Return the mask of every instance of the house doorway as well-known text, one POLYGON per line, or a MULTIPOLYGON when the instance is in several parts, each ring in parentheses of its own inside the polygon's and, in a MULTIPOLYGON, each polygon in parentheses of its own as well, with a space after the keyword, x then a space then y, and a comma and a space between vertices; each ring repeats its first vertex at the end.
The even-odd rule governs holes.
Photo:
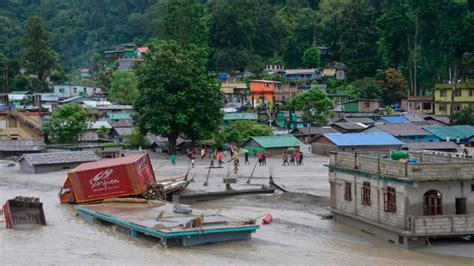
POLYGON ((424 215, 426 216, 437 215, 441 215, 443 214, 442 209, 442 195, 439 191, 435 190, 428 190, 424 195, 423 205, 424 209, 424 215))

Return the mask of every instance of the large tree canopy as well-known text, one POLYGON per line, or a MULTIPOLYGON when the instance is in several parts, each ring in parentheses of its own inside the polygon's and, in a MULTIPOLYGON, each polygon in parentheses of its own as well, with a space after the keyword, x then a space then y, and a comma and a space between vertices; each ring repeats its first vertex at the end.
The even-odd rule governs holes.
POLYGON ((138 84, 138 79, 136 75, 132 72, 118 70, 113 73, 113 77, 108 91, 108 97, 111 101, 116 102, 122 104, 132 104, 138 96, 139 92, 137 88, 138 84))
POLYGON ((303 118, 305 121, 309 121, 319 126, 323 126, 327 124, 329 120, 331 113, 332 102, 327 96, 327 95, 318 88, 313 88, 309 90, 301 93, 294 97, 291 102, 291 106, 297 109, 303 111, 303 118))
POLYGON ((219 84, 216 79, 209 74, 206 69, 206 49, 193 44, 183 47, 173 40, 165 41, 159 41, 153 40, 150 44, 150 50, 146 55, 145 64, 137 70, 139 81, 138 86, 140 94, 134 105, 137 112, 136 122, 143 133, 148 132, 168 137, 170 149, 170 153, 174 153, 178 136, 182 134, 191 139, 196 139, 205 132, 216 130, 222 120, 221 110, 223 102, 219 84))
POLYGON ((56 54, 52 49, 50 36, 45 26, 43 20, 39 17, 35 16, 29 18, 26 23, 26 32, 22 43, 24 50, 24 65, 28 74, 34 74, 39 82, 33 83, 39 87, 32 88, 38 91, 43 91, 47 89, 47 87, 44 83, 51 74, 57 63, 56 54))
POLYGON ((84 134, 89 127, 91 122, 89 115, 85 109, 79 105, 75 104, 67 104, 62 106, 57 110, 53 113, 51 119, 45 124, 44 129, 48 134, 48 138, 51 143, 77 143, 84 134))

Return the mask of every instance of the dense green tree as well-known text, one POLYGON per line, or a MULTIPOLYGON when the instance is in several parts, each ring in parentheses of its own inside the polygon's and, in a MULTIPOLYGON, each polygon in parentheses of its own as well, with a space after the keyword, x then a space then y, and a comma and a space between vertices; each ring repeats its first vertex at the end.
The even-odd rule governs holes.
POLYGON ((379 85, 383 88, 382 99, 384 104, 388 105, 398 103, 400 103, 402 99, 406 98, 408 94, 407 82, 402 73, 394 68, 389 68, 380 75, 379 76, 379 85))
POLYGON ((161 23, 163 30, 163 38, 170 39, 177 41, 182 46, 186 46, 191 43, 202 45, 207 43, 208 31, 206 21, 204 14, 204 7, 198 0, 164 0, 162 6, 164 10, 164 14, 162 18, 161 23))
POLYGON ((309 121, 319 126, 323 126, 327 124, 331 115, 332 107, 332 103, 325 93, 318 88, 313 88, 295 96, 291 101, 291 106, 297 110, 303 111, 303 118, 305 121, 309 121))
POLYGON ((130 148, 137 148, 137 149, 141 147, 143 149, 148 148, 150 145, 150 143, 146 136, 143 135, 137 128, 133 128, 132 131, 133 132, 129 135, 124 137, 126 141, 127 146, 130 148))
POLYGON ((110 84, 108 91, 108 97, 112 102, 116 102, 122 104, 133 104, 139 94, 138 87, 137 89, 138 83, 138 78, 133 72, 116 70, 113 74, 113 78, 110 84))
POLYGON ((455 113, 453 117, 454 124, 457 125, 470 125, 474 126, 474 108, 472 108, 468 107, 470 108, 464 108, 460 111, 455 113))
POLYGON ((321 61, 321 57, 320 53, 318 49, 314 47, 309 47, 305 52, 303 56, 303 61, 304 67, 311 68, 315 68, 320 67, 321 61))
POLYGON ((25 61, 24 63, 27 73, 35 75, 38 80, 37 85, 33 88, 39 91, 43 91, 47 89, 47 85, 45 85, 46 80, 51 74, 54 68, 57 67, 57 61, 55 52, 51 49, 51 40, 50 35, 45 26, 43 21, 40 17, 34 16, 29 18, 26 23, 26 31, 23 39, 24 55, 25 61))
POLYGON ((75 143, 80 140, 90 126, 91 120, 89 115, 85 109, 79 105, 75 104, 67 104, 58 108, 52 115, 51 119, 45 123, 44 128, 48 135, 48 140, 52 143, 75 143))
POLYGON ((349 84, 353 87, 356 94, 358 98, 373 99, 382 100, 383 90, 381 86, 377 80, 373 78, 365 78, 361 79, 358 79, 349 84))
POLYGON ((273 135, 272 127, 269 126, 258 124, 252 121, 236 121, 231 123, 230 127, 225 129, 218 134, 217 140, 219 144, 232 143, 236 144, 238 146, 242 146, 246 140, 251 137, 260 136, 268 136, 273 135))
POLYGON ((255 1, 249 0, 238 1, 232 0, 220 0, 218 1, 210 1, 208 5, 210 16, 209 22, 211 35, 210 36, 210 44, 214 49, 212 59, 214 66, 217 70, 223 70, 231 72, 238 71, 244 71, 253 59, 254 55, 253 39, 256 33, 255 19, 257 15, 255 12, 255 1))
POLYGON ((220 124, 222 117, 221 110, 223 102, 219 84, 206 70, 207 58, 206 49, 192 44, 185 48, 181 47, 176 41, 151 41, 144 65, 136 71, 139 79, 138 87, 140 94, 134 105, 137 112, 136 121, 142 133, 150 132, 154 134, 166 136, 169 142, 170 153, 174 153, 176 148, 176 139, 182 134, 191 139, 197 139, 206 132, 216 130, 220 124))

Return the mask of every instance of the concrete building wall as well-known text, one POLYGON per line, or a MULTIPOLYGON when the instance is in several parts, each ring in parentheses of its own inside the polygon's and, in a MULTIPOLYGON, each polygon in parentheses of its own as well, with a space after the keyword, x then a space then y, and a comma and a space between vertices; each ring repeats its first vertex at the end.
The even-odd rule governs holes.
POLYGON ((336 197, 336 209, 342 211, 369 219, 376 222, 396 227, 401 229, 405 229, 406 207, 406 184, 402 184, 393 182, 385 182, 364 177, 339 172, 335 172, 331 181, 335 183, 336 197), (388 212, 384 211, 384 193, 387 189, 387 187, 391 187, 395 188, 396 194, 396 204, 397 208, 395 212, 388 212), (362 191, 361 190, 363 182, 370 182, 371 186, 371 206, 362 205, 361 200, 362 191), (348 201, 344 198, 346 181, 347 182, 351 183, 351 190, 352 200, 348 201))
POLYGON ((456 198, 466 198, 466 208, 467 214, 474 214, 474 191, 472 191, 472 187, 474 184, 474 180, 469 181, 447 181, 425 182, 417 182, 415 186, 408 188, 408 202, 410 206, 407 213, 414 216, 424 216, 423 205, 423 197, 426 192, 430 190, 436 190, 440 192, 442 196, 443 215, 456 215, 456 198))

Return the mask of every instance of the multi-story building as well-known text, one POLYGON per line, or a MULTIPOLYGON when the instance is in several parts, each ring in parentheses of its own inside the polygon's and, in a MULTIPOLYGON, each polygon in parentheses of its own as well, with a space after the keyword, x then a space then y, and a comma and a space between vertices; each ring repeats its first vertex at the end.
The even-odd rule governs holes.
POLYGON ((433 100, 433 96, 408 96, 407 99, 402 99, 401 102, 401 108, 407 112, 411 113, 422 114, 433 114, 434 106, 433 100))
POLYGON ((265 106, 268 108, 272 108, 275 100, 275 92, 281 87, 282 83, 278 81, 264 80, 249 80, 250 94, 250 102, 252 107, 259 106, 265 106))
POLYGON ((373 152, 359 153, 336 152, 330 154, 329 172, 330 192, 330 207, 336 221, 394 244, 409 248, 424 245, 433 237, 474 236, 474 163, 473 159, 409 152, 412 159, 407 162, 392 160, 385 154, 373 152))
POLYGON ((25 153, 40 152, 44 147, 44 134, 42 130, 42 126, 40 113, 36 112, 19 112, 14 111, 10 112, 0 113, 0 158, 18 155, 25 153))
POLYGON ((102 92, 101 88, 95 86, 77 85, 55 85, 54 88, 54 95, 58 96, 60 98, 66 98, 78 96, 97 96, 101 94, 102 92))
POLYGON ((474 83, 461 83, 456 85, 456 89, 452 99, 453 85, 451 84, 436 84, 434 89, 435 115, 441 115, 447 116, 451 115, 451 100, 453 103, 453 108, 454 112, 458 112, 464 108, 470 107, 474 107, 474 83))

